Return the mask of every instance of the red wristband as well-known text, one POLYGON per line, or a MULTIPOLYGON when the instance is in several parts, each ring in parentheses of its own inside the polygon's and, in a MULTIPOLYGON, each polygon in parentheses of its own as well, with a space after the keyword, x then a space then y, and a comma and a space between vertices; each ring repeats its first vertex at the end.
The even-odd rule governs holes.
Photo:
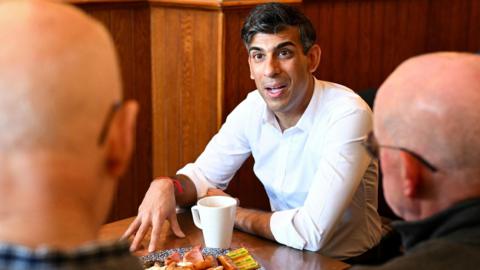
POLYGON ((182 194, 184 191, 184 190, 181 184, 177 179, 168 177, 159 177, 154 179, 155 180, 160 180, 162 179, 169 180, 173 183, 174 187, 178 194, 182 194))

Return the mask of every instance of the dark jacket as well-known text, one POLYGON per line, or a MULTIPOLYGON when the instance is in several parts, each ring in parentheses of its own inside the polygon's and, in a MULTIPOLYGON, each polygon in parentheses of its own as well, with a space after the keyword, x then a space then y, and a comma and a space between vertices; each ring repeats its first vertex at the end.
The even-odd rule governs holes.
POLYGON ((444 211, 424 220, 413 222, 396 222, 394 225, 395 229, 400 233, 405 251, 405 255, 395 258, 384 264, 379 266, 365 266, 351 268, 357 270, 377 269, 382 270, 407 269, 427 269, 444 270, 460 269, 464 270, 473 269, 480 269, 480 199, 472 199, 458 204, 444 211))

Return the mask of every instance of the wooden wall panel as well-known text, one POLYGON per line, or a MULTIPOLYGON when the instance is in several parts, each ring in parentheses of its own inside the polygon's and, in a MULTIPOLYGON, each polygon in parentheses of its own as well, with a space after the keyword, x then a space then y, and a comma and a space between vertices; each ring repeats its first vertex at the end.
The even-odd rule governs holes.
POLYGON ((467 48, 469 21, 469 9, 472 1, 452 1, 439 0, 435 1, 429 1, 428 18, 427 26, 429 31, 427 36, 430 38, 426 42, 426 47, 430 50, 466 50, 467 48))
POLYGON ((411 24, 417 23, 409 17, 416 13, 411 11, 422 9, 420 1, 394 1, 339 1, 305 2, 304 7, 305 13, 309 16, 317 29, 318 42, 322 48, 322 60, 319 68, 315 75, 320 78, 343 84, 356 90, 360 90, 378 86, 388 73, 395 67, 397 62, 404 57, 402 50, 410 51, 410 48, 418 45, 417 38, 424 36, 421 26, 411 30, 411 24), (411 37, 405 38, 406 34, 411 37))
POLYGON ((248 93, 256 88, 254 81, 250 79, 248 61, 248 55, 246 49, 240 36, 240 33, 243 22, 248 13, 250 8, 227 10, 225 13, 225 67, 224 97, 223 108, 224 113, 222 121, 224 121, 229 112, 230 112, 246 97, 248 93))
POLYGON ((103 4, 78 4, 81 8, 104 24, 111 33, 119 56, 123 82, 124 99, 136 99, 140 105, 140 109, 138 117, 136 137, 136 145, 128 171, 120 180, 108 221, 115 220, 135 215, 139 205, 147 189, 152 178, 152 130, 150 58, 150 22, 149 9, 146 3, 113 5, 103 4))
POLYGON ((443 50, 478 51, 480 38, 478 1, 472 0, 449 1, 445 0, 436 1, 428 0, 366 0, 362 1, 342 0, 330 0, 320 1, 306 0, 303 5, 304 11, 317 28, 318 40, 322 48, 322 61, 316 75, 320 78, 343 84, 357 91, 361 91, 370 88, 378 88, 385 78, 392 72, 394 68, 404 60, 412 56, 428 52, 443 50))
POLYGON ((480 54, 480 1, 476 1, 472 0, 471 3, 469 12, 468 33, 468 43, 467 50, 470 51, 475 51, 480 54))
POLYGON ((153 80, 154 162, 154 175, 174 175, 176 171, 187 163, 195 160, 218 129, 219 125, 218 109, 219 73, 223 73, 218 66, 221 49, 219 38, 222 28, 221 14, 215 10, 202 10, 186 8, 154 6, 152 8, 152 46, 153 80))

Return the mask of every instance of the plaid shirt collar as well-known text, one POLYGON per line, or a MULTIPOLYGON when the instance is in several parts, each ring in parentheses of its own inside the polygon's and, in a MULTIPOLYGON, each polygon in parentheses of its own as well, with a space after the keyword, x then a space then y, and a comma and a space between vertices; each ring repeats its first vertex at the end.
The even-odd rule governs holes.
POLYGON ((88 269, 142 269, 141 265, 138 259, 130 254, 128 242, 123 241, 117 241, 113 242, 100 244, 90 244, 83 246, 71 251, 61 251, 45 247, 40 247, 36 249, 32 249, 22 246, 5 243, 0 243, 0 270, 7 269, 88 269))

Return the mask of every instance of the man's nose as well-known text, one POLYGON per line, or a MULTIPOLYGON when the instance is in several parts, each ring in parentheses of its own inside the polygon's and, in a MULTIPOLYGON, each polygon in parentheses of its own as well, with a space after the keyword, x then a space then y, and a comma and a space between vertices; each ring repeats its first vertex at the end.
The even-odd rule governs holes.
POLYGON ((279 73, 279 65, 278 60, 273 56, 271 56, 266 59, 264 70, 264 75, 268 77, 273 77, 279 73))

